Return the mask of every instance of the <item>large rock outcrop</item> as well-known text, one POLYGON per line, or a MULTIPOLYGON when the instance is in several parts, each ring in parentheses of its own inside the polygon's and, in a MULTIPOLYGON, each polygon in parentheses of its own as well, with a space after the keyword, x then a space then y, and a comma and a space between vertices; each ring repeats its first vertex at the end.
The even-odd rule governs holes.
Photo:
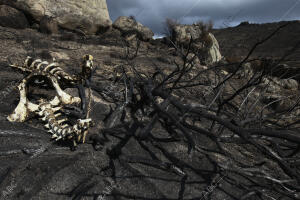
POLYGON ((208 53, 206 59, 207 64, 212 64, 220 61, 222 57, 222 55, 221 55, 219 46, 218 42, 212 33, 209 33, 209 37, 212 41, 211 45, 207 48, 208 53))
POLYGON ((13 6, 18 9, 19 9, 32 16, 34 20, 40 21, 44 16, 53 17, 57 22, 59 26, 67 29, 74 30, 79 29, 83 31, 88 34, 94 34, 102 28, 110 27, 112 23, 109 16, 106 0, 65 0, 61 1, 51 0, 17 0, 12 2, 7 2, 8 4, 13 6))
POLYGON ((0 5, 0 26, 9 27, 19 29, 21 29, 29 27, 29 24, 24 14, 16 9, 6 5, 0 5))
POLYGON ((146 41, 151 40, 154 35, 154 34, 149 28, 144 26, 133 18, 128 17, 124 16, 121 16, 113 23, 113 27, 121 31, 122 33, 123 34, 127 36, 136 34, 141 40, 146 41))
POLYGON ((173 30, 172 39, 176 44, 186 46, 186 48, 189 44, 191 39, 193 39, 192 47, 195 51, 199 51, 201 55, 201 59, 203 63, 203 64, 210 65, 212 64, 220 61, 222 57, 221 55, 219 46, 218 42, 212 33, 205 33, 201 30, 201 26, 196 24, 192 24, 194 25, 174 25, 173 30))
POLYGON ((183 44, 188 43, 191 38, 194 40, 196 40, 200 38, 202 32, 200 28, 198 26, 194 25, 174 25, 173 29, 172 33, 173 31, 172 39, 177 43, 183 44))

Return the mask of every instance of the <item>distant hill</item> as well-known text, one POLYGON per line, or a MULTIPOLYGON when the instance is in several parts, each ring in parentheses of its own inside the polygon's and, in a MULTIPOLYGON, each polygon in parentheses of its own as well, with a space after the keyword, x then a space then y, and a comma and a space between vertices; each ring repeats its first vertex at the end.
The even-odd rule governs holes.
MULTIPOLYGON (((246 56, 253 45, 267 36, 279 27, 287 23, 291 23, 282 29, 267 42, 257 48, 254 53, 252 57, 268 57, 272 58, 277 59, 284 55, 288 51, 294 47, 297 43, 300 44, 300 25, 300 20, 287 22, 285 21, 273 23, 260 24, 242 23, 235 27, 231 27, 223 29, 217 29, 213 30, 213 33, 217 39, 219 43, 221 50, 222 55, 226 57, 242 57, 246 56)), ((292 55, 288 57, 290 61, 286 63, 292 67, 300 67, 300 45, 299 45, 298 49, 292 55)))

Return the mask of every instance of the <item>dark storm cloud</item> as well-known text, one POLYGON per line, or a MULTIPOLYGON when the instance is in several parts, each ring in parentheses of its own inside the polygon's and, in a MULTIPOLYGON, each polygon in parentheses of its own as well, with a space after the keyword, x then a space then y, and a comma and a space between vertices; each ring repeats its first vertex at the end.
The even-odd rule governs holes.
POLYGON ((261 23, 285 20, 300 20, 300 0, 118 0, 107 0, 107 2, 111 18, 114 21, 119 16, 127 16, 134 15, 138 21, 152 29, 157 35, 164 31, 163 24, 166 18, 170 18, 175 19, 182 23, 190 24, 199 20, 212 20, 217 28, 220 27, 233 26, 238 24, 242 21, 248 21, 254 23, 261 23))

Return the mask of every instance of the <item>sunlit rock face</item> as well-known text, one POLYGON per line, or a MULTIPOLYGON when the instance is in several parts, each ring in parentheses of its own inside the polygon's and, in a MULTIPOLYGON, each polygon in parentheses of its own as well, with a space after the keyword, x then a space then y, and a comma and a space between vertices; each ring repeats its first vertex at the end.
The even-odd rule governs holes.
POLYGON ((31 15, 35 20, 39 21, 45 16, 52 17, 58 22, 59 26, 67 29, 74 30, 79 29, 83 31, 88 34, 94 34, 102 28, 110 27, 112 23, 110 19, 107 7, 106 0, 66 0, 62 1, 48 0, 17 0, 14 2, 9 2, 15 7, 31 15))
POLYGON ((207 65, 211 65, 215 63, 220 61, 222 57, 217 39, 215 37, 212 33, 208 33, 206 37, 203 37, 204 34, 199 25, 175 25, 173 29, 173 33, 172 38, 176 43, 180 45, 189 46, 190 40, 191 39, 193 39, 192 48, 197 51, 197 50, 201 50, 201 54, 203 58, 203 64, 207 65))

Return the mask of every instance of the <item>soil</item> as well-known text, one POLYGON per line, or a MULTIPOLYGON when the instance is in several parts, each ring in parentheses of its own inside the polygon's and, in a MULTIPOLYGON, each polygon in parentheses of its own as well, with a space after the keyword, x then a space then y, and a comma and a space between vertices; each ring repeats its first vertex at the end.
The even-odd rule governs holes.
MULTIPOLYGON (((137 199, 158 200, 191 199, 200 200, 204 199, 223 200, 238 199, 248 191, 240 187, 238 182, 244 183, 249 180, 237 178, 237 174, 219 170, 218 164, 220 163, 230 169, 230 161, 226 160, 224 156, 212 151, 210 155, 194 152, 189 155, 187 143, 180 139, 173 142, 165 142, 161 144, 139 140, 131 134, 135 128, 130 124, 126 127, 116 124, 112 134, 103 134, 102 130, 107 125, 105 120, 110 116, 110 110, 118 106, 106 100, 98 92, 118 94, 119 86, 114 84, 118 69, 124 65, 129 74, 135 73, 129 68, 129 64, 134 66, 146 75, 150 74, 158 67, 166 73, 176 68, 174 61, 180 64, 182 60, 178 52, 160 41, 141 42, 138 56, 134 59, 127 58, 133 56, 135 52, 136 41, 125 41, 117 30, 112 30, 102 35, 88 36, 84 39, 75 33, 68 32, 58 35, 46 35, 31 29, 17 30, 9 28, 0 27, 0 89, 1 93, 0 116, 0 199, 48 200, 79 199, 85 200, 100 199, 114 200, 137 199), (27 56, 53 61, 53 54, 64 69, 72 74, 80 71, 79 65, 81 57, 86 54, 92 54, 97 69, 93 77, 93 93, 95 97, 93 104, 92 118, 97 125, 90 132, 86 143, 78 145, 77 150, 71 151, 69 142, 55 142, 50 140, 50 135, 43 127, 38 119, 33 118, 24 123, 9 123, 6 118, 14 109, 18 102, 19 95, 15 87, 23 77, 21 73, 14 70, 9 66, 9 62, 22 65, 27 56), (178 164, 175 166, 170 164, 170 160, 178 164), (98 145, 92 145, 96 141, 98 145)), ((236 155, 236 160, 256 166, 266 163, 265 167, 271 174, 284 174, 274 162, 262 158, 258 152, 253 151, 251 146, 228 144, 222 147, 236 155)), ((240 52, 236 47, 235 42, 239 40, 227 39, 232 41, 232 45, 227 45, 222 37, 230 37, 234 38, 237 33, 240 38, 244 37, 240 32, 234 33, 228 33, 232 30, 238 29, 242 32, 245 27, 239 27, 215 32, 217 39, 220 40, 222 52, 226 55, 233 51, 240 52)), ((201 146, 212 150, 217 148, 210 138, 195 134, 195 140, 201 146)), ((161 131, 162 127, 158 126, 154 128, 158 138, 167 138, 166 132, 161 131)), ((177 97, 183 97, 184 93, 177 93, 177 97)), ((237 81, 233 84, 238 85, 242 82, 237 81)), ((198 89, 194 94, 201 94, 198 89)), ((197 71, 204 66, 199 65, 197 71)), ((276 57, 278 52, 273 52, 276 57)))

